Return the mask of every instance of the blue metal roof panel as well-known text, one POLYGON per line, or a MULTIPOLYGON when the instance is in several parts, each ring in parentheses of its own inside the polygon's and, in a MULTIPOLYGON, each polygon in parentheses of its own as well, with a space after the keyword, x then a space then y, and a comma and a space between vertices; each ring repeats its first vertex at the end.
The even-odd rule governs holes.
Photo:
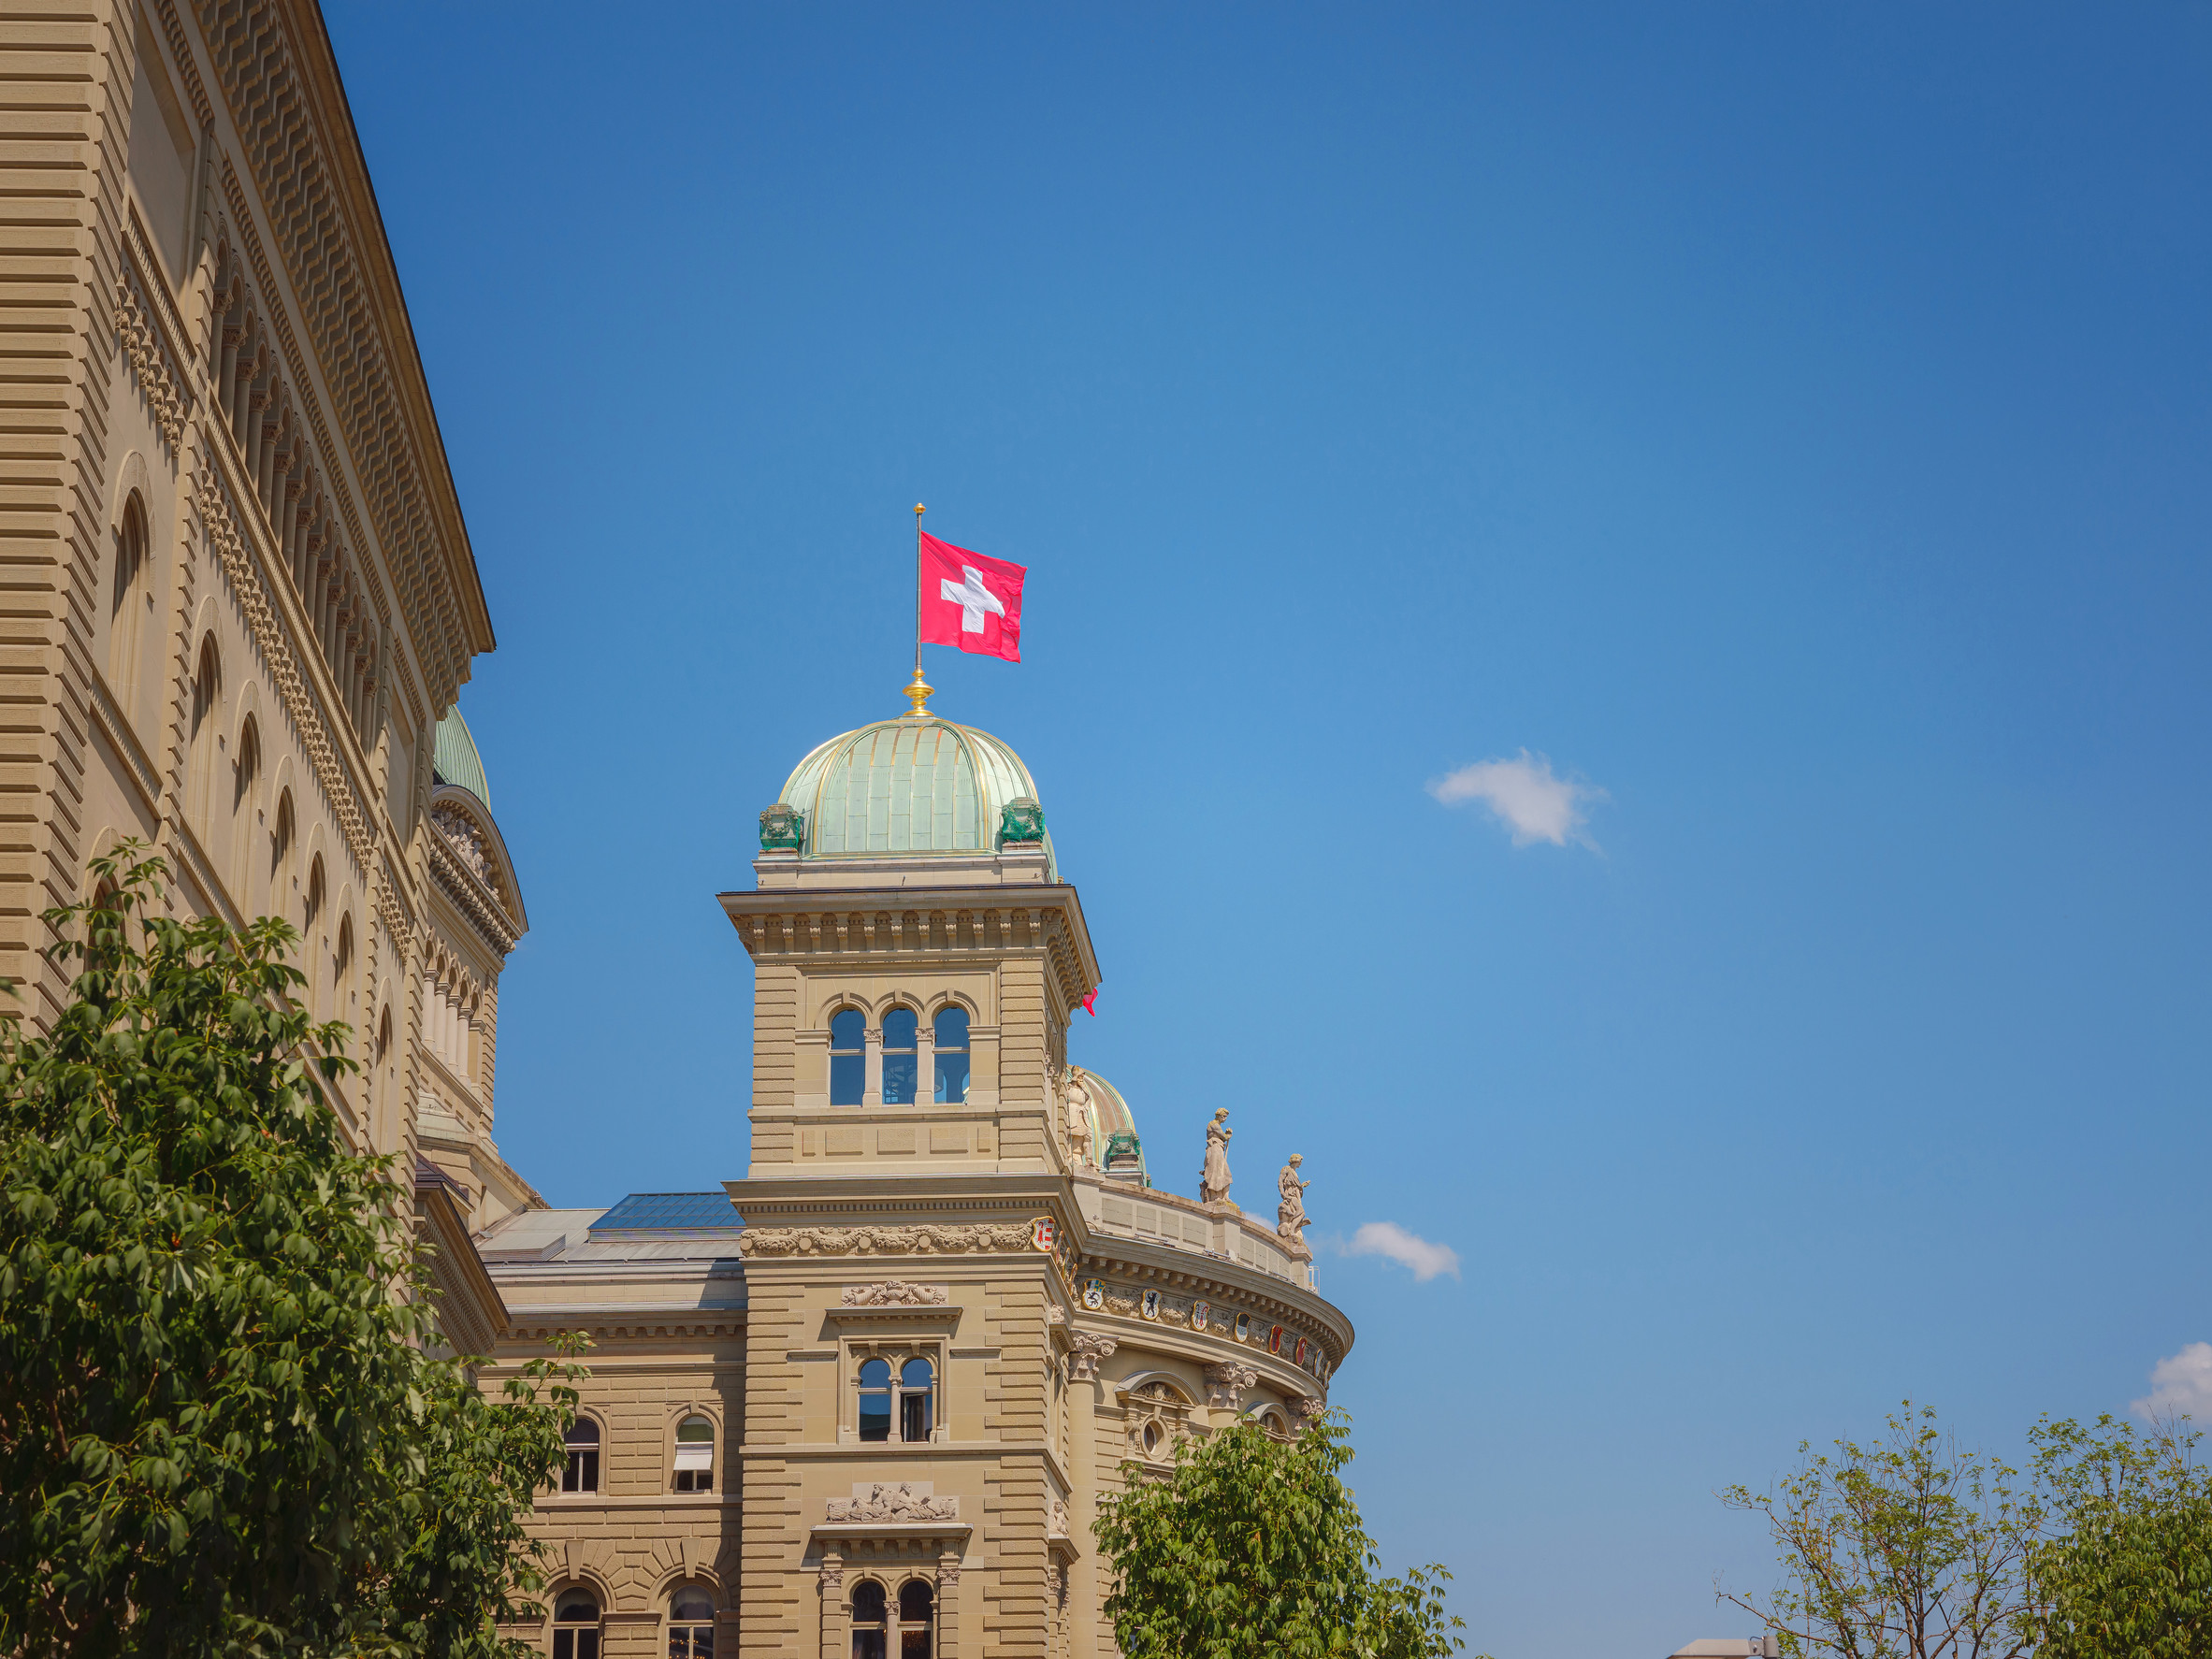
POLYGON ((739 1231, 744 1223, 724 1191, 629 1194, 589 1225, 591 1233, 656 1232, 739 1231))

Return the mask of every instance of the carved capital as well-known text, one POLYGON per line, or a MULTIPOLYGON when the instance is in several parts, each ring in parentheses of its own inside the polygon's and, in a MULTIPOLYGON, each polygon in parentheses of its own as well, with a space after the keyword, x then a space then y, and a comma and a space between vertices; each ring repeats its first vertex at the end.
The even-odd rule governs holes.
POLYGON ((1207 1366, 1203 1374, 1209 1389, 1207 1403, 1208 1408, 1236 1410, 1239 1408, 1242 1394, 1256 1384, 1259 1376, 1255 1367, 1232 1362, 1207 1366))
POLYGON ((1072 1338, 1072 1350, 1070 1358, 1071 1379, 1077 1381, 1092 1381, 1097 1378, 1099 1363, 1111 1356, 1119 1345, 1114 1338, 1085 1333, 1076 1333, 1072 1338))

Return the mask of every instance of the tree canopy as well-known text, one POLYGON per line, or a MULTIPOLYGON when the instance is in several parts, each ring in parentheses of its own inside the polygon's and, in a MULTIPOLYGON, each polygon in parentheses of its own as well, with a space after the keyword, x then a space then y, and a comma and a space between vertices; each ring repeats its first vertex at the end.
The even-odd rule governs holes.
POLYGON ((1124 1463, 1125 1492, 1101 1499, 1093 1532, 1116 1576, 1106 1608, 1125 1659, 1243 1659, 1262 1653, 1291 1659, 1440 1659, 1464 1648, 1461 1619, 1445 1614, 1441 1583, 1452 1576, 1439 1565, 1412 1569, 1402 1579, 1379 1579, 1380 1558, 1339 1472, 1351 1460, 1348 1420, 1331 1411, 1294 1439, 1278 1439, 1255 1423, 1241 1422, 1183 1444, 1165 1476, 1138 1464, 1124 1463))
POLYGON ((297 935, 273 917, 235 931, 217 918, 178 920, 161 913, 162 863, 129 846, 95 865, 96 899, 50 913, 56 959, 76 964, 72 1001, 43 1037, 10 1025, 0 1035, 0 1652, 26 1655, 288 1654, 332 1651, 486 1657, 504 1650, 496 1626, 539 1581, 523 1522, 534 1492, 558 1469, 575 1367, 540 1361, 487 1401, 463 1360, 431 1358, 432 1291, 389 1161, 354 1155, 321 1087, 348 1075, 346 1026, 313 1024, 293 1001, 304 979, 285 959, 297 935))

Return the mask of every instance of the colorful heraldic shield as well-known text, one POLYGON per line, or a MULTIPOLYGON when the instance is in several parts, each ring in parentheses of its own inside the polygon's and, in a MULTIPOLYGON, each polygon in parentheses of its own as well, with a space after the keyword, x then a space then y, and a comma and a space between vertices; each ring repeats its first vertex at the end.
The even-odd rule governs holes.
POLYGON ((1049 1253, 1053 1249, 1056 1237, 1055 1224, 1049 1217, 1039 1217, 1033 1221, 1032 1239, 1033 1248, 1042 1252, 1049 1253))
POLYGON ((1191 1318, 1192 1326, 1194 1330, 1203 1332, 1208 1329, 1210 1319, 1210 1304, 1200 1300, 1193 1307, 1191 1318))
POLYGON ((1159 1318, 1160 1301, 1160 1292, 1156 1290, 1148 1290, 1143 1292, 1141 1307, 1142 1315, 1145 1319, 1155 1320, 1159 1318))
POLYGON ((1092 1278, 1084 1284, 1082 1294, 1083 1305, 1088 1309, 1095 1311, 1103 1307, 1104 1304, 1105 1288, 1102 1280, 1092 1278))

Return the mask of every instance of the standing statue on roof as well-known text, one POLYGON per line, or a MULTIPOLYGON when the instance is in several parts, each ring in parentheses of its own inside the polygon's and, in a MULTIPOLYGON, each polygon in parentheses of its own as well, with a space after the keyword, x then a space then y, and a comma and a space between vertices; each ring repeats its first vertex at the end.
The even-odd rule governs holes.
POLYGON ((1279 1235, 1296 1244, 1302 1244, 1302 1230, 1309 1222, 1303 1203, 1303 1192, 1311 1180, 1298 1176, 1296 1171, 1302 1161, 1302 1154, 1292 1154, 1279 1177, 1279 1235))
POLYGON ((1200 1201, 1206 1204, 1226 1202, 1232 1182, 1232 1176, 1227 1158, 1227 1144, 1233 1132, 1227 1126, 1228 1110, 1220 1107, 1206 1129, 1207 1141, 1200 1184, 1200 1201))

